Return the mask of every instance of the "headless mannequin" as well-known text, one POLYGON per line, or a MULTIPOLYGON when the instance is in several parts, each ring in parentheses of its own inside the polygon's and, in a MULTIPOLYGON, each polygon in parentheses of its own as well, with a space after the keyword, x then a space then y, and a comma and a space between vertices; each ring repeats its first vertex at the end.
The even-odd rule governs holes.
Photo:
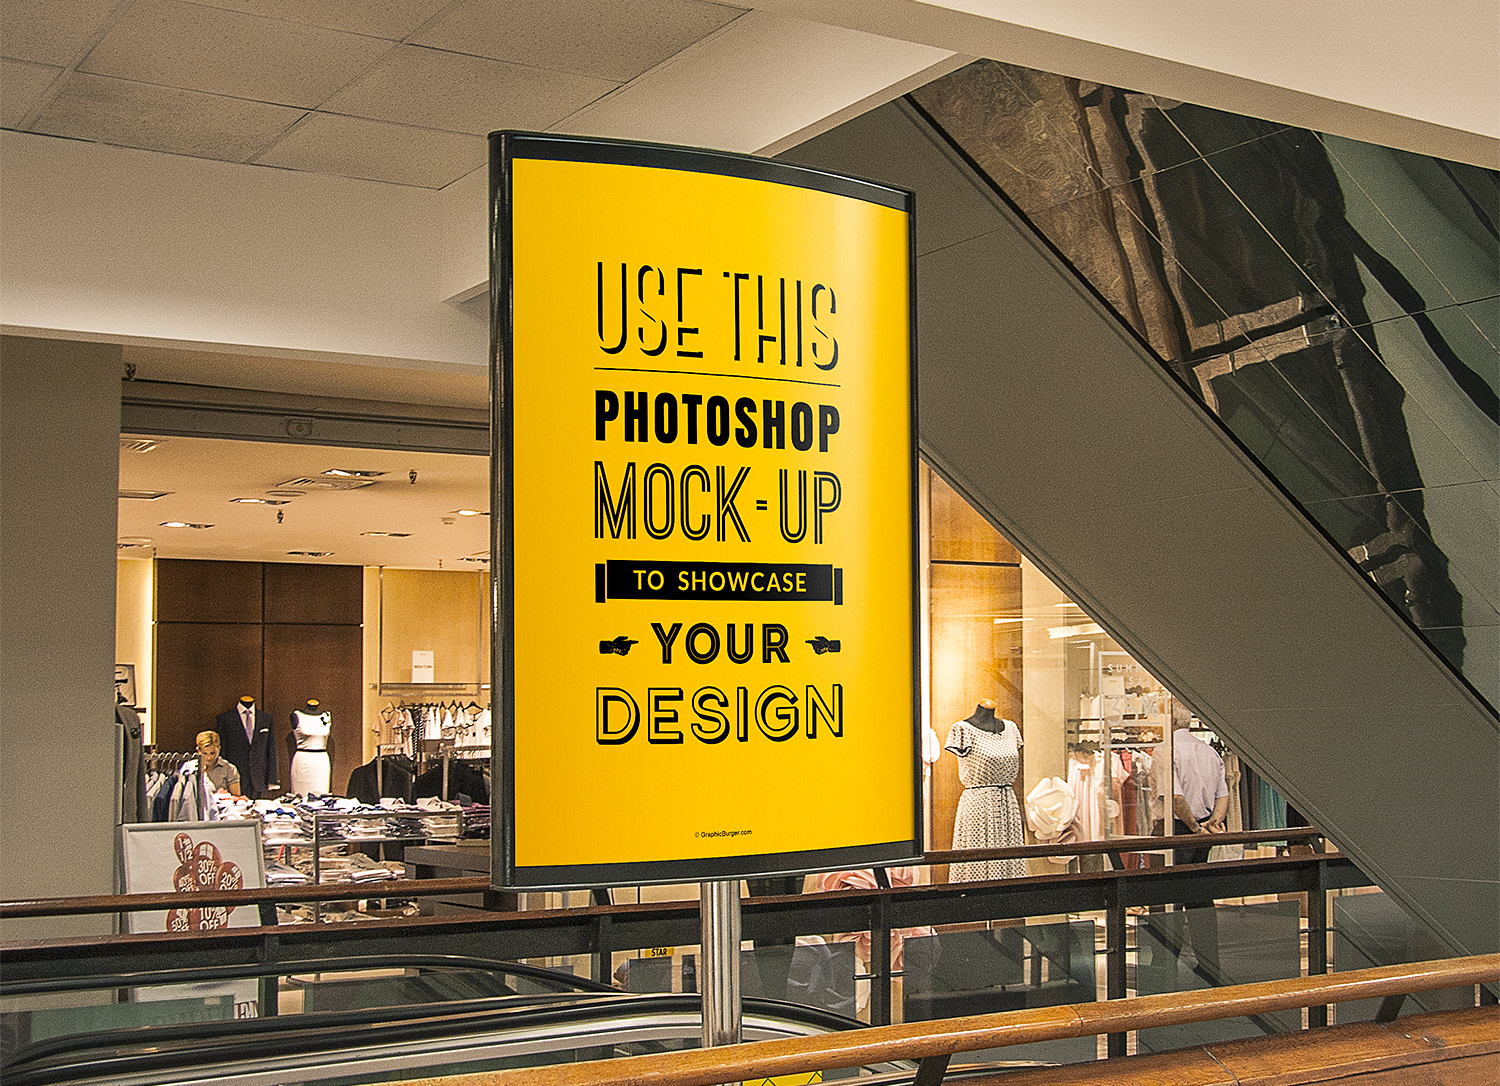
MULTIPOLYGON (((970 716, 952 725, 945 747, 959 758, 959 778, 964 788, 955 815, 953 843, 954 849, 1015 847, 1024 844, 1024 830, 1014 785, 1019 768, 1021 737, 1019 727, 996 715, 994 700, 981 698, 970 716)), ((1024 859, 961 861, 950 866, 949 882, 1024 877, 1027 873, 1024 859)))
POLYGON ((291 759, 291 790, 303 794, 328 794, 331 790, 331 766, 332 742, 329 715, 316 699, 309 699, 304 705, 292 713, 292 729, 287 735, 287 744, 291 759))

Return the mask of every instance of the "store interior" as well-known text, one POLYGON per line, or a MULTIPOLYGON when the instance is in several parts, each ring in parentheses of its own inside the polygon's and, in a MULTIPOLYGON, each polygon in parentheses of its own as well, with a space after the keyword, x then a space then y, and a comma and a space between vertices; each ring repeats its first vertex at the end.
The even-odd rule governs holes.
MULTIPOLYGON (((160 787, 193 756, 196 735, 247 698, 270 716, 277 783, 252 799, 279 800, 290 792, 297 713, 327 713, 330 793, 353 794, 356 774, 416 777, 442 768, 442 799, 455 794, 459 773, 489 775, 490 708, 488 459, 483 456, 128 433, 121 438, 117 653, 160 787)), ((959 829, 964 785, 955 722, 990 716, 1019 732, 1011 790, 1018 815, 991 845, 1086 840, 1159 832, 1149 768, 1169 740, 1170 695, 1153 676, 925 464, 920 471, 924 659, 923 738, 924 820, 930 851, 978 846, 959 829)), ((1286 817, 1212 730, 1199 725, 1225 755, 1237 799, 1230 812, 1232 829, 1284 826, 1286 817)), ((1032 858, 1013 874, 1063 872, 1090 860, 1032 858)), ((995 876, 983 870, 952 871, 944 864, 911 876, 941 882, 995 876)))

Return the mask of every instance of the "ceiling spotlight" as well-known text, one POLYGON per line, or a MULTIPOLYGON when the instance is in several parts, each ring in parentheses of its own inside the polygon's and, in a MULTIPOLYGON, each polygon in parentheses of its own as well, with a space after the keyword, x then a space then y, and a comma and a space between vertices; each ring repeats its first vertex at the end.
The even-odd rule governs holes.
POLYGON ((161 522, 162 527, 176 528, 207 529, 215 526, 212 524, 193 523, 180 521, 161 522))
POLYGON ((282 506, 290 504, 289 500, 282 500, 255 498, 241 498, 230 499, 232 503, 264 505, 269 506, 282 506))
POLYGON ((285 552, 291 556, 320 557, 326 557, 331 556, 334 552, 320 551, 296 550, 285 552))
POLYGON ((461 516, 469 517, 485 515, 489 515, 487 512, 473 509, 459 509, 452 511, 461 516))
POLYGON ((360 534, 365 537, 396 538, 402 538, 409 537, 411 533, 401 532, 375 531, 368 531, 360 534))
POLYGON ((344 478, 377 478, 388 473, 381 471, 341 469, 336 468, 323 471, 322 475, 344 478))

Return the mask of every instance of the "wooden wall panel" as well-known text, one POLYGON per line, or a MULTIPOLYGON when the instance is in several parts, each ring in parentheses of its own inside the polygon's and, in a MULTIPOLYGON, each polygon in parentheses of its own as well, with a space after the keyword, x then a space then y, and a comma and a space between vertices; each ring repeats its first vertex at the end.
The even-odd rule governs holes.
POLYGON ((265 706, 274 713, 282 788, 290 786, 290 756, 286 740, 291 731, 291 713, 313 697, 330 716, 333 749, 331 785, 334 792, 342 795, 352 770, 363 762, 362 629, 357 625, 272 624, 264 627, 265 706))
POLYGON ((239 696, 250 694, 263 704, 261 625, 193 622, 158 623, 156 630, 154 703, 151 708, 157 750, 192 752, 196 733, 212 727, 217 714, 234 705, 239 696))
MULTIPOLYGON (((995 700, 997 715, 1020 722, 1023 708, 1018 623, 996 623, 994 618, 1020 614, 1021 569, 1009 566, 933 564, 931 568, 931 684, 932 726, 943 743, 953 722, 968 717, 982 697, 995 700)), ((961 789, 955 756, 945 751, 932 769, 933 847, 939 850, 951 849, 954 818, 961 789)))
POLYGON ((262 619, 263 580, 261 563, 175 559, 158 559, 156 563, 156 622, 184 622, 261 623, 262 619))
POLYGON ((363 567, 283 563, 265 563, 264 568, 264 619, 265 623, 344 624, 360 625, 363 620, 363 567))
POLYGON ((930 558, 936 560, 1018 563, 1022 558, 1014 546, 1003 536, 939 476, 929 471, 931 480, 930 515, 930 558))

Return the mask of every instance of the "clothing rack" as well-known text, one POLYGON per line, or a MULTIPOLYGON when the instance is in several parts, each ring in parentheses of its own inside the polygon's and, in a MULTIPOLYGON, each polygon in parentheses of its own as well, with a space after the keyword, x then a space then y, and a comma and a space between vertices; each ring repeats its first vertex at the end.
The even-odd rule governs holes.
POLYGON ((160 770, 166 772, 174 772, 186 761, 197 757, 197 752, 180 752, 158 751, 148 749, 142 753, 148 770, 160 770))

